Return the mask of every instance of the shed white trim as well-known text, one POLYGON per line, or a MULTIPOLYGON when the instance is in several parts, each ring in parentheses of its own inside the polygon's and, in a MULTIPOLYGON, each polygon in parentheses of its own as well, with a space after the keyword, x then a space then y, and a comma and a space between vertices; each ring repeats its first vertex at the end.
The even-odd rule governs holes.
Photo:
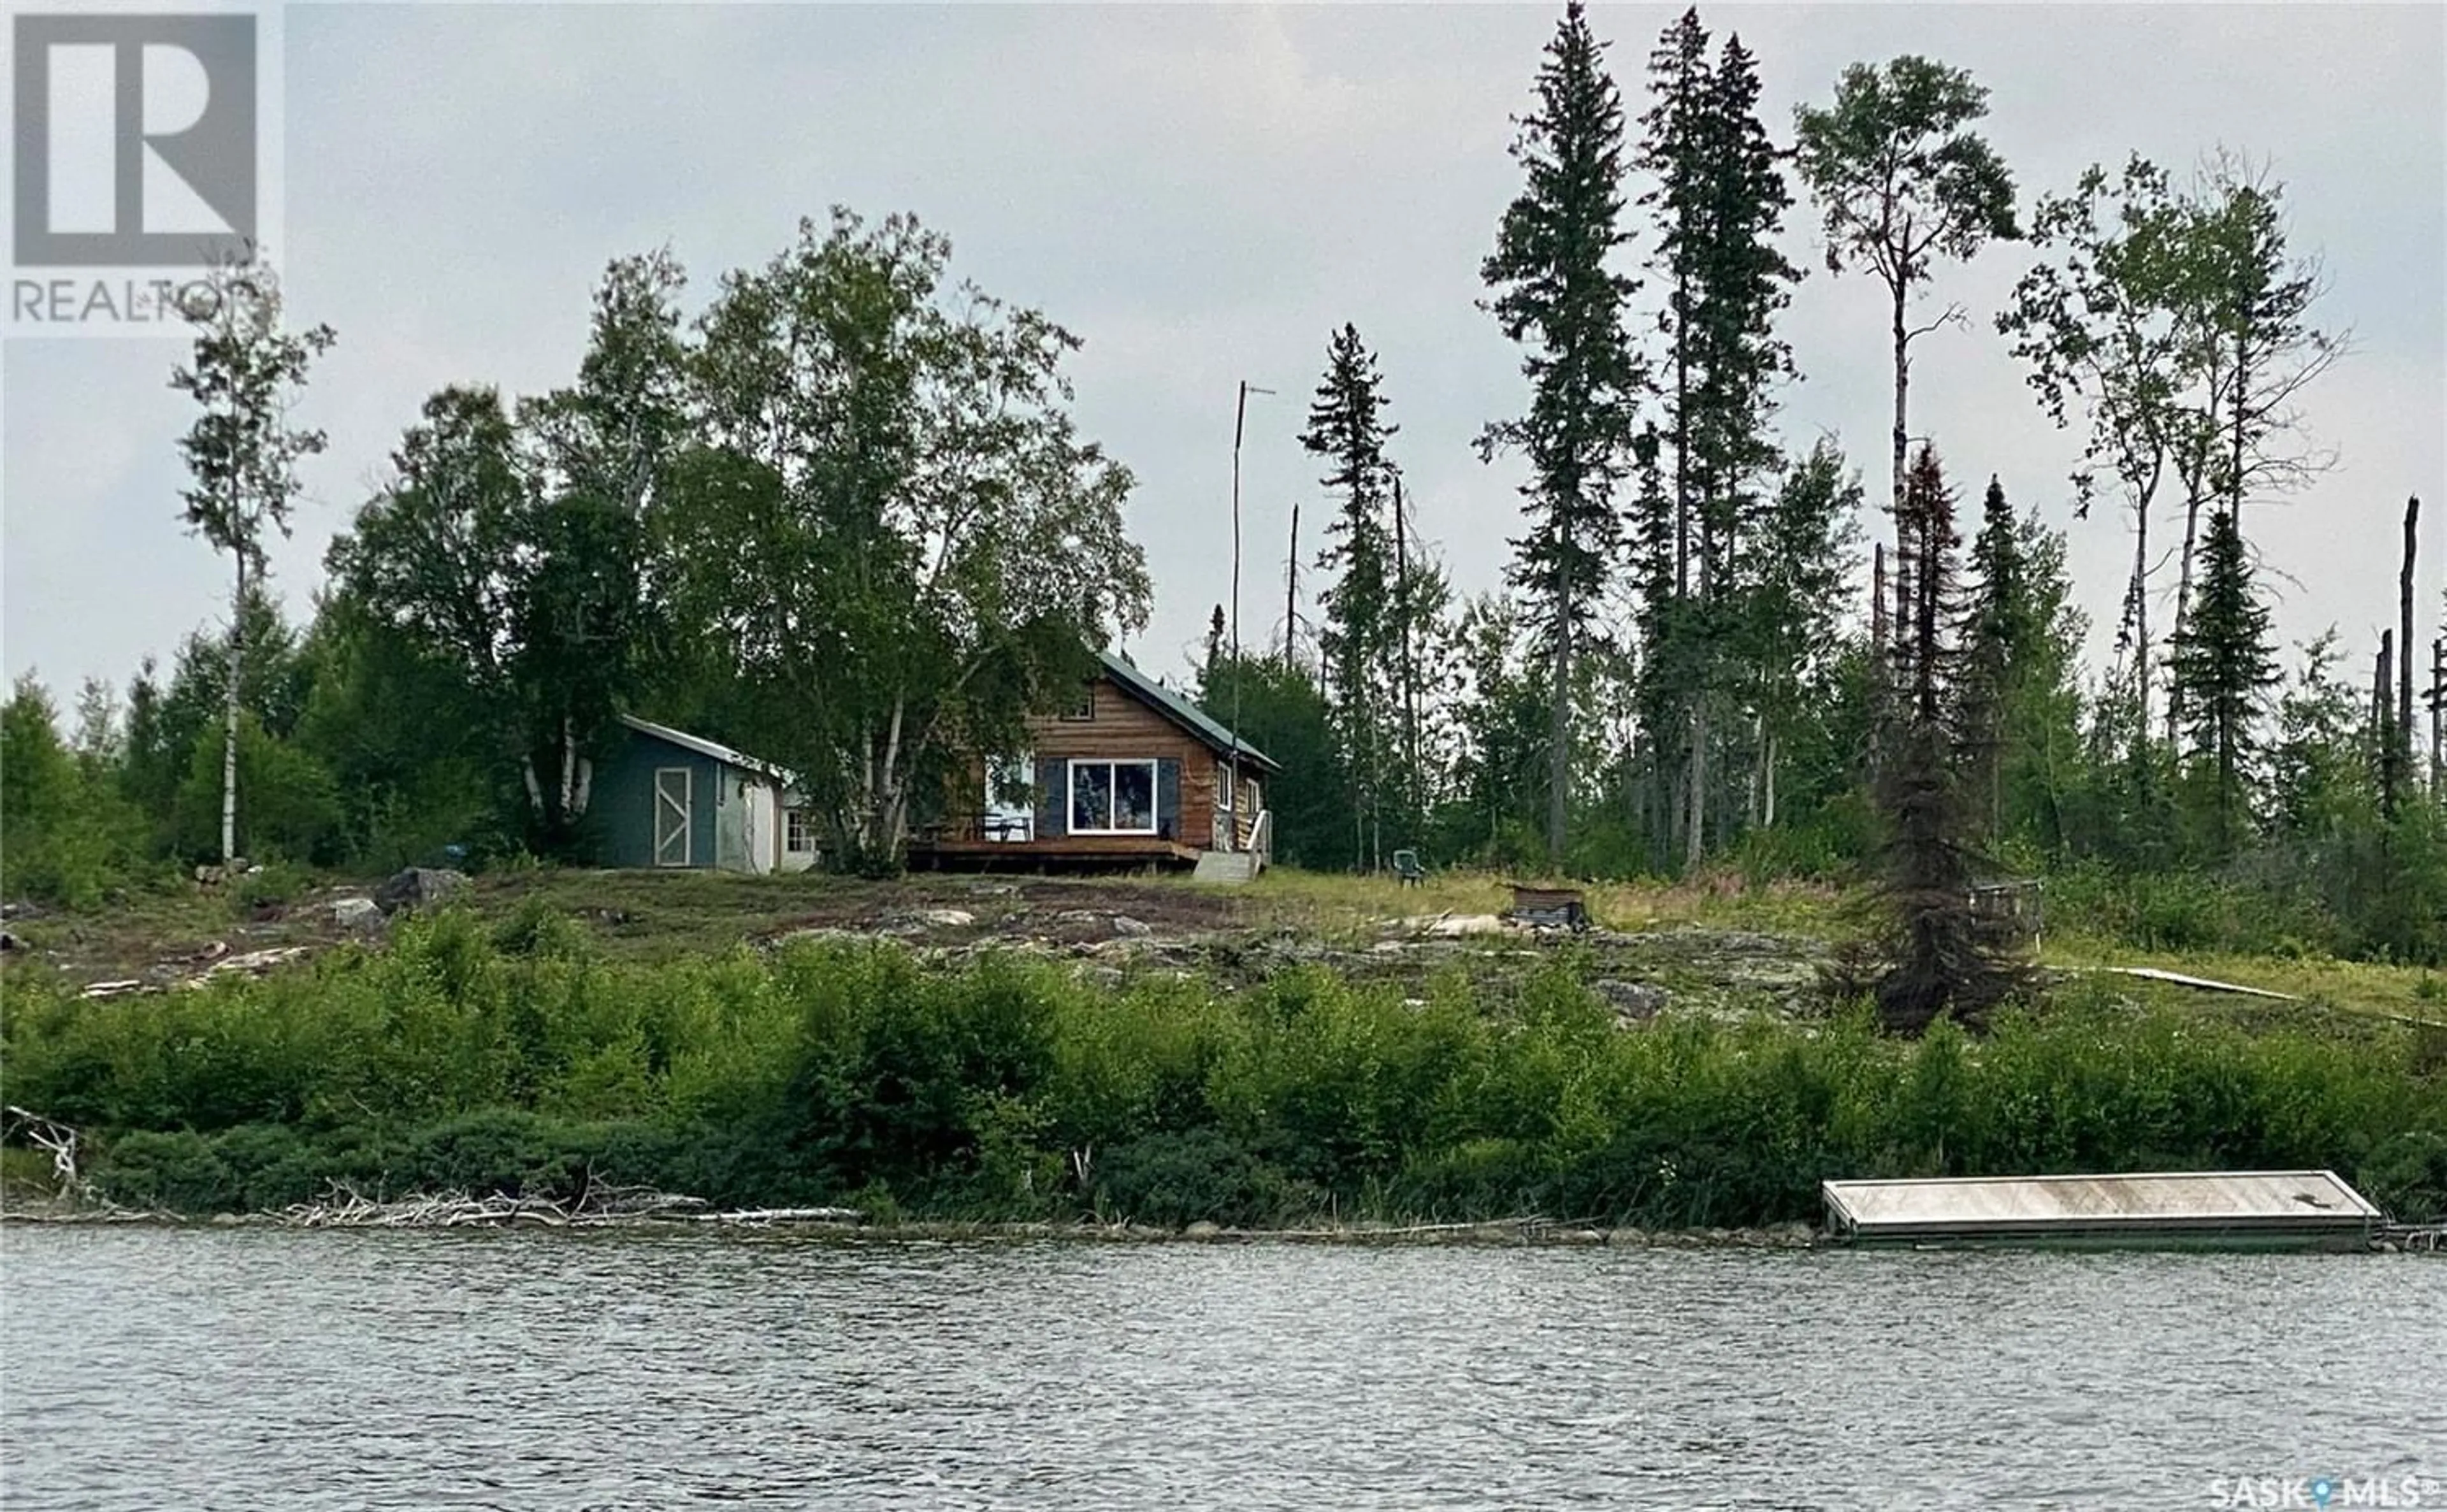
POLYGON ((708 758, 773 779, 787 785, 797 784, 797 775, 787 769, 710 740, 626 714, 618 715, 619 723, 633 730, 652 736, 708 758))

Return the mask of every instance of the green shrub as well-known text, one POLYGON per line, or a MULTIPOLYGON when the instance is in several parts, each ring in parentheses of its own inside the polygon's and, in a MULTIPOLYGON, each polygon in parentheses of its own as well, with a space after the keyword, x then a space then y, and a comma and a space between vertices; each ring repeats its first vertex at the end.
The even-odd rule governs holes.
MULTIPOLYGON (((237 751, 237 838, 241 854, 328 864, 336 860, 344 812, 332 775, 313 755, 290 742, 267 734, 252 712, 241 712, 237 751)), ((224 728, 217 722, 199 736, 173 801, 172 830, 179 854, 199 858, 218 858, 223 782, 224 728)))
POLYGON ((2358 1187, 2399 1221, 2412 1223, 2447 1222, 2447 1132, 2416 1130, 2399 1134, 2375 1148, 2359 1170, 2358 1187))
POLYGON ((233 1180, 213 1141, 191 1130, 161 1132, 136 1130, 117 1136, 104 1149, 93 1178, 97 1191, 110 1200, 135 1208, 201 1213, 237 1209, 243 1205, 243 1185, 233 1180))
POLYGON ((1999 1018, 1981 1039, 1944 1028, 1916 1042, 1883 1037, 1860 1011, 1800 1024, 1677 1016, 1624 1030, 1561 956, 1490 1001, 1459 973, 1439 977, 1422 998, 1306 969, 1235 992, 1195 978, 1093 987, 1056 964, 1005 958, 932 968, 893 945, 811 946, 648 968, 560 951, 543 917, 497 931, 450 910, 407 921, 385 951, 333 950, 305 969, 181 992, 83 1003, 43 978, 9 973, 0 1015, 10 1101, 94 1131, 104 1189, 126 1201, 188 1209, 275 1206, 317 1196, 335 1178, 372 1195, 445 1187, 570 1197, 594 1181, 651 1185, 740 1206, 886 1201, 900 1214, 1020 1218, 1101 1212, 1154 1222, 1274 1222, 1323 1214, 1732 1225, 1816 1217, 1822 1178, 2159 1168, 2326 1167, 2362 1174, 2377 1198, 2407 1215, 2439 1210, 2447 1102, 2411 1032, 2397 1025, 2260 1025, 2136 1008, 2094 984, 1999 1018))
POLYGON ((303 867, 275 859, 251 867, 231 884, 228 897, 241 919, 263 908, 284 906, 299 898, 313 883, 312 874, 303 867))
POLYGON ((12 898, 36 898, 75 908, 92 908, 118 890, 146 879, 155 869, 142 859, 145 828, 142 817, 118 791, 106 772, 94 770, 60 740, 48 694, 30 676, 21 679, 0 715, 0 836, 5 836, 5 851, 0 851, 0 892, 12 898))
POLYGON ((1144 1223, 1176 1227, 1202 1220, 1226 1225, 1261 1226, 1280 1219, 1291 1194, 1288 1182, 1239 1141, 1220 1129, 1208 1128, 1155 1133, 1114 1146, 1097 1159, 1094 1179, 1095 1191, 1115 1214, 1144 1223))

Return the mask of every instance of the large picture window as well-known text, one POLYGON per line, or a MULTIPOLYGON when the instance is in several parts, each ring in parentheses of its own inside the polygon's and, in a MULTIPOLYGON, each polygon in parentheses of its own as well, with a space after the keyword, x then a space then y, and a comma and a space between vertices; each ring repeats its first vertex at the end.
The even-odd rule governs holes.
POLYGON ((1073 761, 1070 762, 1070 833, 1076 834, 1157 834, 1156 796, 1157 764, 1154 760, 1120 761, 1073 761))

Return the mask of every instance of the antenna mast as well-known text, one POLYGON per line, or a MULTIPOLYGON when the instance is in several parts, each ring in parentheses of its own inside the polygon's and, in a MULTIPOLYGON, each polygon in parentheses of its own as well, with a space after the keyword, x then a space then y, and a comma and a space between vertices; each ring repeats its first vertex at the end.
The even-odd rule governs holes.
POLYGON ((1240 803, 1239 758, 1242 683, 1245 675, 1239 627, 1241 570, 1242 562, 1241 452, 1243 439, 1246 399, 1253 393, 1271 395, 1273 391, 1241 380, 1236 400, 1231 479, 1232 547, 1230 633, 1233 660, 1232 724, 1229 773, 1233 784, 1233 806, 1227 816, 1226 849, 1239 850, 1238 810, 1240 803))

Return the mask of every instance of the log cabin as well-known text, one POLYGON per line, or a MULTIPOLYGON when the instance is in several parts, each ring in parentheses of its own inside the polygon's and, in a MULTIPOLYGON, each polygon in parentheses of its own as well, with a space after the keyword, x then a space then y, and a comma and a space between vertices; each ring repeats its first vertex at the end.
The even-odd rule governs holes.
POLYGON ((1102 652, 1099 670, 1063 709, 1029 717, 1025 749, 979 755, 971 762, 939 816, 916 827, 908 848, 912 865, 958 869, 997 866, 1201 868, 1201 876, 1246 878, 1267 863, 1273 843, 1263 793, 1280 766, 1191 702, 1115 652, 1102 652))

